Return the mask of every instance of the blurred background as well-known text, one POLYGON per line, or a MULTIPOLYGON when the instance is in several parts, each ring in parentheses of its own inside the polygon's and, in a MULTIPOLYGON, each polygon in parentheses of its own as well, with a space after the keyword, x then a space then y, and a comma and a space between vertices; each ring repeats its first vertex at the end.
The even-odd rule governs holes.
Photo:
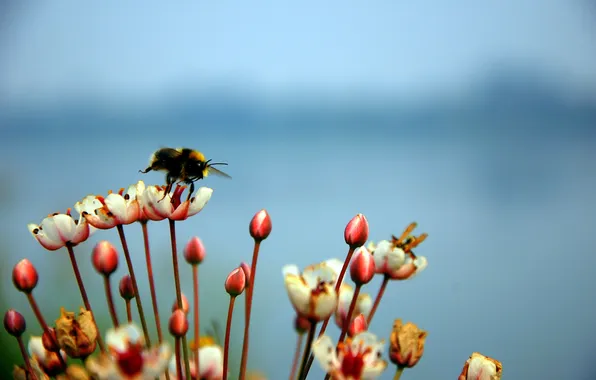
MULTIPOLYGON (((369 218, 371 240, 387 239, 415 220, 430 237, 416 251, 429 259, 428 269, 411 281, 391 283, 370 330, 387 340, 395 317, 410 321, 429 332, 424 358, 403 379, 455 379, 471 352, 478 351, 503 362, 505 379, 594 379, 596 339, 595 213, 596 159, 596 3, 587 0, 428 1, 359 3, 302 1, 298 4, 259 1, 248 4, 198 3, 174 6, 152 1, 87 4, 65 1, 33 5, 7 0, 0 3, 0 199, 1 205, 0 306, 23 312, 28 322, 27 336, 42 333, 23 295, 12 288, 12 265, 27 256, 40 271, 40 285, 34 293, 48 321, 58 318, 60 305, 74 311, 82 304, 66 251, 46 252, 29 234, 26 223, 39 223, 47 214, 68 209, 87 194, 105 194, 143 179, 148 184, 163 184, 162 173, 139 174, 153 151, 164 146, 186 146, 200 150, 216 161, 226 161, 232 180, 209 178, 202 183, 214 189, 213 197, 202 213, 178 225, 179 247, 195 234, 202 238, 209 253, 200 270, 203 327, 213 318, 224 323, 228 300, 223 288, 224 277, 242 261, 250 261, 252 245, 247 226, 255 212, 266 207, 273 219, 273 233, 262 246, 255 286, 250 365, 273 379, 288 377, 295 341, 292 309, 283 286, 281 266, 291 263, 302 266, 347 254, 342 232, 348 220, 361 211, 369 218)), ((162 322, 166 324, 174 297, 167 222, 149 225, 162 322)), ((89 257, 95 242, 106 238, 120 248, 115 230, 101 231, 74 249, 103 332, 110 324, 100 276, 94 273, 89 257)), ((150 327, 154 327, 139 224, 125 227, 150 327)), ((0 379, 9 378, 13 363, 22 363, 16 342, 1 329, 0 379)), ((236 375, 241 351, 243 302, 239 302, 232 336, 231 371, 236 375)), ((183 292, 192 295, 191 269, 182 265, 183 292)), ((364 289, 374 297, 381 281, 375 280, 364 289)), ((323 372, 315 362, 310 377, 319 379, 323 372)), ((113 282, 127 272, 123 259, 113 282)), ((395 368, 390 364, 382 379, 391 379, 395 368)), ((122 302, 117 304, 122 320, 125 314, 122 302)))

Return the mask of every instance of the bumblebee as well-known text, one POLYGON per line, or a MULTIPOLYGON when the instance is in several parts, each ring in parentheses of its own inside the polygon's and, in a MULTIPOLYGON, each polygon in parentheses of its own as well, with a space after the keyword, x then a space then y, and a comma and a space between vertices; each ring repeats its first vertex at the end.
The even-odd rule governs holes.
POLYGON ((140 173, 147 173, 151 171, 162 171, 166 172, 166 190, 164 193, 164 198, 171 190, 174 183, 190 185, 188 196, 189 200, 194 190, 194 182, 204 178, 211 174, 227 178, 231 178, 229 175, 213 167, 217 165, 227 165, 227 163, 219 162, 211 162, 212 160, 206 160, 204 154, 196 150, 185 148, 161 148, 151 155, 149 165, 145 170, 139 170, 140 173))

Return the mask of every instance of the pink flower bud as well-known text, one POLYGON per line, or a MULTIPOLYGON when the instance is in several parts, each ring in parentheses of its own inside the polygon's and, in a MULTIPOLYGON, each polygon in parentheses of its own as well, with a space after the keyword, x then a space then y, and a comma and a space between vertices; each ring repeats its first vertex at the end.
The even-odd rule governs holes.
POLYGON ((246 286, 246 276, 244 270, 240 267, 233 270, 228 276, 225 282, 225 289, 228 294, 233 297, 240 295, 244 290, 246 286))
POLYGON ((344 234, 345 242, 351 247, 356 248, 364 245, 368 239, 369 231, 369 227, 368 222, 365 216, 361 214, 358 214, 348 223, 345 229, 344 234))
POLYGON ((296 315, 294 322, 294 328, 298 334, 303 334, 309 330, 311 326, 311 322, 308 319, 298 315, 296 315))
POLYGON ((366 331, 368 327, 367 325, 367 321, 364 315, 363 314, 359 314, 356 318, 354 318, 348 328, 348 336, 352 337, 362 332, 366 331))
POLYGON ((271 232, 272 228, 272 224, 271 219, 267 211, 263 209, 254 215, 250 223, 249 228, 250 235, 252 236, 255 241, 261 241, 267 238, 271 232))
POLYGON ((54 328, 49 327, 48 330, 43 333, 42 338, 42 343, 44 347, 47 351, 54 352, 58 352, 60 349, 57 342, 58 342, 56 333, 54 328))
POLYGON ((119 284, 119 289, 121 297, 127 300, 129 300, 135 297, 135 294, 131 279, 129 275, 124 275, 126 276, 123 276, 119 284))
POLYGON ((240 267, 244 272, 246 279, 246 288, 248 288, 250 287, 251 269, 251 268, 247 263, 243 262, 240 265, 240 267))
POLYGON ((5 314, 4 319, 4 326, 7 332, 11 335, 15 337, 20 337, 24 332, 26 328, 26 323, 24 318, 22 314, 13 309, 9 309, 5 314))
POLYGON ((205 258, 206 252, 205 248, 201 240, 197 237, 193 237, 187 244, 184 250, 184 256, 187 262, 193 265, 197 265, 201 263, 205 258))
MULTIPOLYGON (((182 311, 186 314, 188 314, 190 306, 187 298, 184 294, 185 293, 181 293, 182 305, 182 311)), ((177 299, 175 299, 171 309, 172 312, 174 312, 179 309, 177 299)))
POLYGON ((108 241, 104 241, 97 243, 93 250, 92 255, 92 262, 94 267, 96 271, 105 276, 109 276, 117 269, 118 265, 118 254, 115 247, 108 241))
POLYGON ((28 293, 32 291, 36 287, 38 280, 38 274, 35 268, 32 264, 28 259, 23 259, 14 266, 12 275, 13 277, 13 283, 17 289, 23 292, 28 293))
POLYGON ((180 309, 176 309, 172 314, 169 320, 169 331, 173 336, 178 338, 183 337, 187 333, 189 325, 186 317, 186 313, 180 309))
POLYGON ((373 255, 370 253, 366 247, 360 247, 355 253, 354 257, 350 265, 350 272, 351 278, 355 284, 360 285, 366 284, 371 281, 375 273, 375 264, 373 255))

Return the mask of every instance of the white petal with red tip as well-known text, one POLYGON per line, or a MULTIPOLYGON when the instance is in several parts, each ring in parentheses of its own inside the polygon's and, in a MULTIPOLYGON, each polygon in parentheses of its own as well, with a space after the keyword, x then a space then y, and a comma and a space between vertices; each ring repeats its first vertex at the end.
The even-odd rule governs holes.
POLYGON ((338 358, 336 354, 335 344, 329 336, 325 335, 315 341, 312 346, 312 351, 314 356, 320 364, 323 369, 326 373, 330 373, 338 369, 340 365, 338 358))
POLYGON ((502 377, 497 372, 497 368, 495 363, 489 360, 485 357, 481 355, 477 354, 472 356, 469 360, 469 364, 467 376, 467 380, 498 380, 502 377))
POLYGON ((389 273, 394 271, 404 264, 405 260, 405 254, 403 250, 397 247, 394 247, 388 240, 380 241, 374 250, 373 255, 375 263, 376 273, 389 273))
POLYGON ((293 306, 297 312, 307 317, 310 312, 311 288, 304 283, 302 279, 298 276, 293 275, 289 275, 285 277, 285 285, 288 295, 293 306))
POLYGON ((117 328, 111 328, 107 330, 106 337, 106 343, 110 349, 120 352, 125 352, 130 344, 140 343, 144 342, 140 329, 133 324, 128 324, 126 325, 122 325, 117 328))
POLYGON ((223 372, 223 351, 220 346, 211 345, 209 346, 201 347, 199 350, 199 378, 204 379, 213 380, 222 378, 223 372))
POLYGON ((50 235, 47 234, 45 229, 41 226, 34 224, 28 224, 28 229, 43 247, 49 250, 56 250, 63 247, 64 243, 60 240, 57 234, 52 235, 53 231, 55 234, 55 229, 50 231, 50 235))
POLYGON ((333 286, 329 285, 325 285, 324 290, 316 295, 313 295, 314 309, 314 316, 319 320, 324 320, 328 318, 336 310, 337 304, 337 295, 333 286))
POLYGON ((154 186, 150 186, 145 189, 142 195, 141 205, 146 214, 151 215, 155 215, 161 217, 162 219, 170 217, 174 210, 174 208, 171 202, 171 194, 165 194, 165 190, 154 186))
POLYGON ((191 198, 190 202, 190 206, 188 210, 188 217, 192 216, 196 214, 201 211, 211 198, 213 191, 213 189, 206 187, 200 187, 195 197, 191 198))

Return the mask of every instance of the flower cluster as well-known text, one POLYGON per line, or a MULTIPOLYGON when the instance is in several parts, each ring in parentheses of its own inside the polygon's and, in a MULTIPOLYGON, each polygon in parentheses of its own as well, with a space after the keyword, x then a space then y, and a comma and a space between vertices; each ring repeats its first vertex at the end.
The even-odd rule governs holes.
MULTIPOLYGON (((173 379, 218 380, 237 375, 239 379, 266 379, 262 373, 248 371, 249 334, 258 257, 263 243, 272 231, 271 218, 266 210, 256 212, 249 224, 249 233, 255 243, 251 263, 240 263, 222 282, 229 299, 223 342, 216 331, 201 335, 198 270, 206 258, 206 249, 200 238, 192 236, 182 248, 183 257, 193 273, 193 296, 190 302, 181 291, 176 224, 198 214, 210 200, 213 189, 200 187, 193 197, 181 198, 186 187, 178 185, 171 191, 165 186, 147 186, 141 181, 125 189, 102 196, 88 195, 74 205, 78 218, 72 216, 71 210, 50 215, 37 224, 28 225, 29 230, 42 247, 51 251, 66 249, 84 306, 76 312, 60 308, 55 322, 48 322, 37 306, 34 291, 40 281, 36 267, 26 258, 13 267, 12 276, 15 287, 26 296, 40 326, 41 334, 28 336, 27 347, 22 339, 27 326, 23 315, 11 308, 4 315, 4 327, 17 341, 23 357, 23 364, 14 366, 14 379, 173 379), (112 277, 119 265, 120 249, 105 239, 94 246, 89 259, 104 283, 105 301, 113 325, 103 333, 98 327, 74 251, 95 232, 116 228, 128 273, 118 281, 118 291, 128 319, 120 322, 116 311, 117 303, 112 291, 112 277), (173 275, 176 292, 167 327, 168 336, 164 336, 156 296, 147 223, 167 220, 169 225, 173 275), (158 341, 152 343, 134 268, 132 264, 124 227, 136 222, 142 227, 146 267, 158 341), (230 337, 236 299, 243 296, 245 300, 243 342, 239 369, 229 369, 230 337), (132 300, 137 309, 138 322, 132 316, 132 300)), ((301 269, 293 264, 282 268, 283 279, 290 303, 295 311, 294 327, 298 339, 290 373, 290 379, 305 380, 315 359, 331 379, 375 379, 388 369, 388 360, 395 365, 395 379, 399 378, 405 369, 415 367, 423 355, 427 332, 412 324, 396 319, 389 335, 389 345, 369 329, 389 282, 410 280, 426 269, 427 259, 412 252, 426 238, 427 234, 411 235, 417 224, 409 225, 400 237, 369 244, 369 225, 365 216, 359 213, 345 226, 344 239, 348 247, 345 259, 331 258, 301 269), (362 290, 376 276, 382 276, 382 283, 374 297, 362 290), (338 328, 339 336, 336 340, 326 332, 330 321, 338 328)), ((474 352, 463 368, 459 380, 500 379, 502 367, 498 361, 474 352)))

